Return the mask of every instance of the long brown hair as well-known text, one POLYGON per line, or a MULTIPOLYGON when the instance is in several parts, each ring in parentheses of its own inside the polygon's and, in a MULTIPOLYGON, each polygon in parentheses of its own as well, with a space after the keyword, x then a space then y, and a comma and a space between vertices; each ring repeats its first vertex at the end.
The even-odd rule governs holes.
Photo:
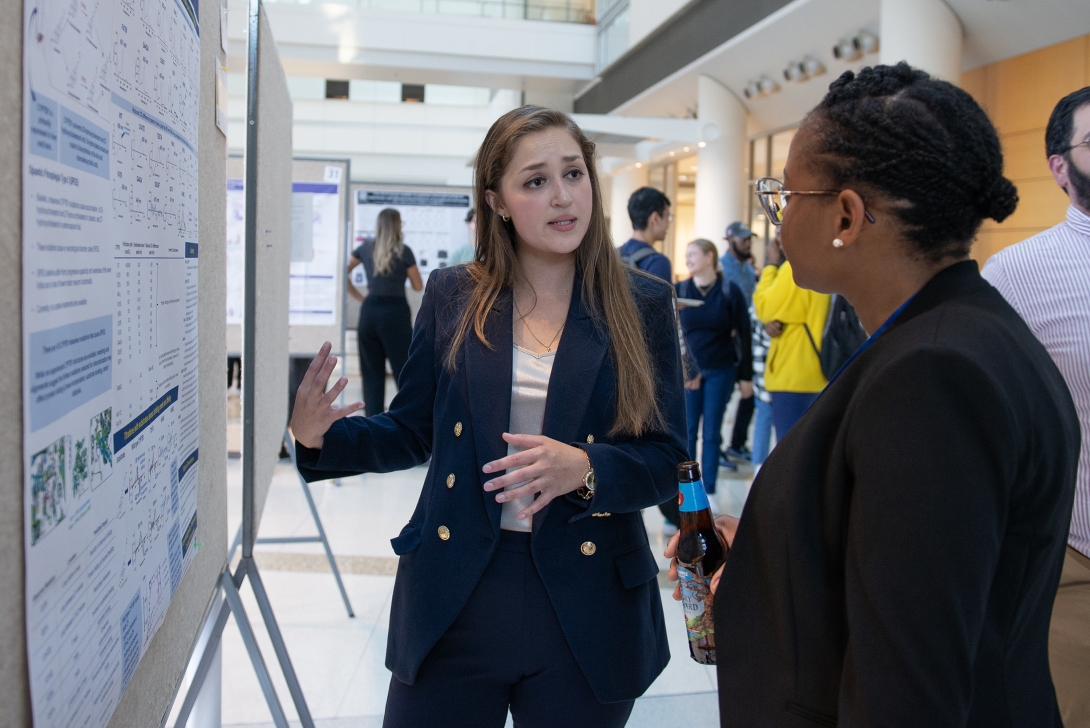
POLYGON ((515 249, 514 223, 503 221, 484 200, 487 189, 499 193, 502 177, 522 137, 553 128, 565 129, 580 146, 593 192, 593 207, 588 230, 576 252, 576 265, 582 276, 581 300, 593 319, 607 328, 617 381, 616 418, 610 434, 638 436, 664 426, 656 395, 656 375, 634 298, 634 292, 629 273, 612 244, 602 209, 601 192, 595 162, 595 146, 566 114, 537 106, 523 106, 500 117, 488 132, 476 158, 474 178, 476 214, 476 261, 468 267, 475 283, 460 321, 455 329, 446 363, 451 370, 455 368, 456 354, 471 327, 480 341, 491 348, 483 332, 487 316, 503 290, 512 287, 521 271, 515 249))
POLYGON ((379 212, 376 222, 375 244, 372 256, 375 274, 384 274, 389 272, 395 260, 401 257, 403 250, 403 242, 402 223, 400 213, 395 208, 385 208, 379 212))

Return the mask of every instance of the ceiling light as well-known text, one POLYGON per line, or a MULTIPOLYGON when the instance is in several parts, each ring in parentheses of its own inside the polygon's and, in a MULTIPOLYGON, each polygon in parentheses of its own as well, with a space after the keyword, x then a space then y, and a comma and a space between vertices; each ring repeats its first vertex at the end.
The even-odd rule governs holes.
POLYGON ((805 70, 808 76, 812 77, 824 74, 826 70, 824 65, 818 60, 812 57, 808 57, 803 60, 801 64, 805 70))
POLYGON ((880 48, 880 41, 877 35, 866 30, 862 30, 856 35, 854 39, 858 47, 865 53, 869 54, 877 52, 880 48))
POLYGON ((783 71, 784 80, 791 82, 801 82, 807 80, 809 76, 803 63, 792 61, 783 71))
POLYGON ((669 154, 670 157, 674 157, 675 156, 675 152, 674 151, 670 151, 669 154))
POLYGON ((836 59, 849 62, 855 61, 862 57, 862 51, 856 38, 843 38, 832 49, 833 54, 836 59))
POLYGON ((690 150, 691 149, 687 146, 683 148, 684 153, 685 152, 689 152, 690 150))
POLYGON ((640 163, 636 163, 635 166, 637 169, 642 168, 642 164, 640 163))
POLYGON ((702 148, 706 147, 706 142, 705 142, 702 141, 698 143, 698 147, 702 148))
POLYGON ((759 83, 755 81, 748 82, 743 91, 746 98, 759 98, 761 95, 761 91, 759 83))
POLYGON ((780 86, 771 78, 763 75, 759 82, 759 85, 762 95, 767 95, 775 93, 780 90, 780 86))

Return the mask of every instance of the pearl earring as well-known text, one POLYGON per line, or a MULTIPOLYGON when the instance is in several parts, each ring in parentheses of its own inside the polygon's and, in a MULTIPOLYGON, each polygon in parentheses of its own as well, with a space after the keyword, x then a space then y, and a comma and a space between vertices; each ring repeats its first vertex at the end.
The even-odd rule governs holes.
POLYGON ((837 238, 835 238, 832 242, 833 247, 838 249, 843 247, 844 243, 841 239, 837 238))

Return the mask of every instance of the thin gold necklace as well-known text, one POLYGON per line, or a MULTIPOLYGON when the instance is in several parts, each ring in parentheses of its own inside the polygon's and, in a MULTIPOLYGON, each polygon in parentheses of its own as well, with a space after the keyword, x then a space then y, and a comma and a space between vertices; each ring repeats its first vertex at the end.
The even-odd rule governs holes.
POLYGON ((549 344, 546 344, 539 339, 533 332, 529 326, 524 315, 521 312, 512 294, 512 301, 519 316, 519 320, 523 322, 525 329, 538 344, 546 349, 546 354, 552 354, 552 346, 560 335, 564 328, 564 324, 560 327, 549 344))

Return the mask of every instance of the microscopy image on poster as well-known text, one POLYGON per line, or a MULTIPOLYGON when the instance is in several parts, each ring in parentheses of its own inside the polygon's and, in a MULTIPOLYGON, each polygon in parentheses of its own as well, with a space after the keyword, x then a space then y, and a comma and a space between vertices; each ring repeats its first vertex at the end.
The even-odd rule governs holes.
POLYGON ((106 726, 194 555, 197 524, 198 411, 197 406, 197 155, 200 43, 195 0, 24 0, 23 237, 23 321, 26 625, 34 726, 106 726))
MULTIPOLYGON (((355 193, 354 238, 351 248, 355 249, 366 240, 374 237, 377 215, 387 207, 396 209, 401 213, 404 242, 414 253, 422 278, 426 281, 430 271, 446 267, 453 252, 469 242, 465 219, 471 203, 469 194, 357 189, 355 193)), ((366 285, 364 266, 357 266, 353 273, 353 284, 366 285)))

